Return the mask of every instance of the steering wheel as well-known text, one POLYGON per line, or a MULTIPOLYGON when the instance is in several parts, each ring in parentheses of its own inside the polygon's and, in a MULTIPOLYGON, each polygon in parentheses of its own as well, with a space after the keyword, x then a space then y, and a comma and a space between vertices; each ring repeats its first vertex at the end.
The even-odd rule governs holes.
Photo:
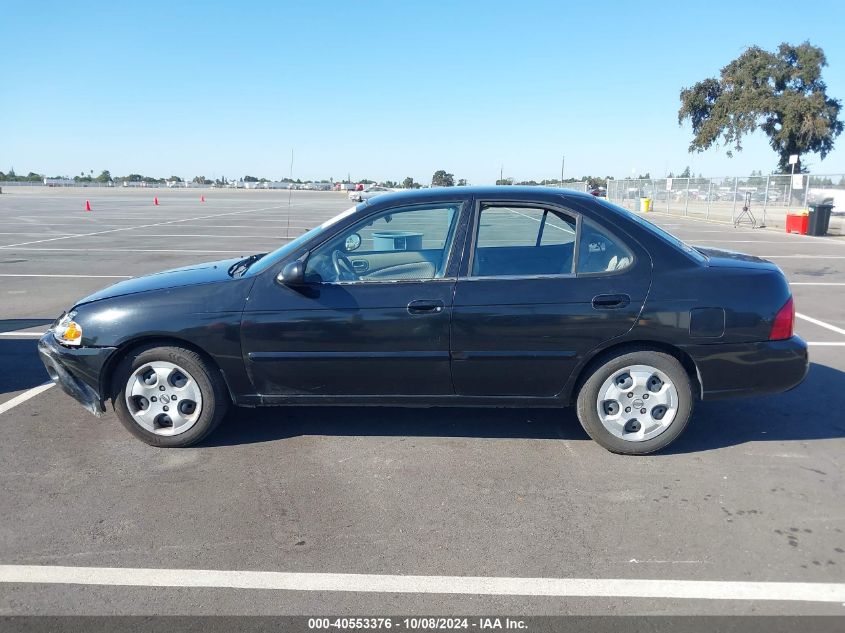
POLYGON ((356 281, 360 279, 348 257, 339 250, 334 250, 332 253, 332 261, 333 267, 337 275, 338 280, 343 281, 356 281))

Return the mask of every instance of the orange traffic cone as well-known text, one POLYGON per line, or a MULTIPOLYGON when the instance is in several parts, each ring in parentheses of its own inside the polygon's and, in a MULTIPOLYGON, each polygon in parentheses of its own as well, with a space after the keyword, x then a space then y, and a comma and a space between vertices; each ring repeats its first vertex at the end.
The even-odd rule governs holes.
POLYGON ((85 211, 90 212, 91 210, 91 205, 89 200, 86 200, 85 207, 85 211))
POLYGON ((154 204, 155 206, 159 206, 159 202, 157 197, 158 196, 154 197, 154 204))
POLYGON ((204 194, 203 196, 202 194, 200 200, 203 204, 205 201, 204 194))

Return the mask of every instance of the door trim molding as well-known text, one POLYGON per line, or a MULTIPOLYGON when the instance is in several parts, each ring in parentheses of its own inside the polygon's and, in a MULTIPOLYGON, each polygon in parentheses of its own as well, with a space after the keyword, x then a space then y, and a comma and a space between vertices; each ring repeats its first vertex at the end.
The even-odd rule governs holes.
POLYGON ((450 357, 449 351, 427 350, 419 351, 274 351, 248 352, 248 359, 254 362, 261 362, 283 360, 318 360, 322 359, 331 360, 387 359, 408 359, 406 360, 441 358, 447 361, 450 357))

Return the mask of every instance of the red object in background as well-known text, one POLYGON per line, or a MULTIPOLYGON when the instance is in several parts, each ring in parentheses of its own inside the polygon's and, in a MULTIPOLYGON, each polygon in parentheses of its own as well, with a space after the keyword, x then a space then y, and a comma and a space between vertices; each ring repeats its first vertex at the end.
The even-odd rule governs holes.
POLYGON ((806 236, 808 229, 808 215, 799 215, 787 214, 786 219, 786 233, 798 233, 806 236))
POLYGON ((158 196, 154 197, 154 205, 157 206, 159 205, 159 202, 157 197, 158 196))
POLYGON ((91 210, 90 200, 86 200, 85 207, 85 211, 90 212, 91 210))
POLYGON ((205 201, 204 195, 201 195, 201 198, 200 200, 203 204, 205 201))
POLYGON ((364 189, 364 185, 362 184, 357 184, 355 188, 356 191, 363 191, 364 189))

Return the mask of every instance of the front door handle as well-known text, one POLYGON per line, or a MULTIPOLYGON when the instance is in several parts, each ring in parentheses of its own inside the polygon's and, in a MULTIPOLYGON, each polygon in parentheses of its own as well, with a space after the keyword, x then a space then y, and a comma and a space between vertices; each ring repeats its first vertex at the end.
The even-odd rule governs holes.
POLYGON ((442 313, 444 309, 444 302, 439 300, 412 300, 407 306, 407 310, 409 314, 433 314, 442 313))
POLYGON ((627 306, 631 300, 630 296, 626 294, 602 294, 593 298, 592 303, 593 308, 598 309, 618 309, 627 306))

